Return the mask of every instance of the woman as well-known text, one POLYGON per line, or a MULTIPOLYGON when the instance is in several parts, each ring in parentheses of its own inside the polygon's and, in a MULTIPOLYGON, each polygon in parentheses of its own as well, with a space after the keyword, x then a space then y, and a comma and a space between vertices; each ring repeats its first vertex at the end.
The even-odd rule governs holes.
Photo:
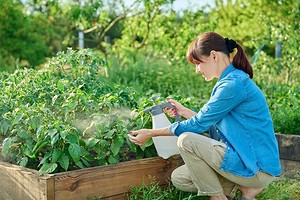
POLYGON ((174 135, 178 136, 178 146, 185 165, 175 169, 171 176, 171 180, 175 187, 181 190, 195 192, 199 195, 208 195, 211 200, 220 199, 225 200, 229 197, 233 197, 237 188, 242 192, 242 199, 252 200, 258 194, 281 173, 281 169, 277 143, 274 132, 272 121, 264 95, 251 79, 253 75, 253 70, 242 47, 233 40, 225 38, 214 32, 207 32, 198 36, 188 47, 187 56, 188 61, 196 66, 196 72, 204 77, 208 81, 218 78, 209 100, 197 113, 183 106, 173 99, 169 100, 175 108, 165 110, 172 118, 177 113, 187 120, 176 122, 167 127, 159 129, 144 129, 133 131, 129 134, 130 140, 137 145, 141 145, 152 137, 165 135, 166 136, 174 135), (219 140, 203 136, 203 133, 213 128, 218 134, 219 140), (234 52, 237 49, 231 64, 229 54, 234 52))

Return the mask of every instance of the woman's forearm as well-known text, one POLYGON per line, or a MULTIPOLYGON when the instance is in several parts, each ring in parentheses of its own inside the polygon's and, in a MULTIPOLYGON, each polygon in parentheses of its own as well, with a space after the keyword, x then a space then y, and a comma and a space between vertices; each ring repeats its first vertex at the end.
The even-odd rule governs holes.
POLYGON ((149 131, 149 135, 150 133, 151 137, 162 136, 175 136, 169 131, 168 127, 163 127, 165 128, 150 129, 149 131))
POLYGON ((182 114, 181 112, 181 116, 187 119, 189 119, 196 115, 197 113, 192 110, 191 110, 187 108, 186 108, 182 114))

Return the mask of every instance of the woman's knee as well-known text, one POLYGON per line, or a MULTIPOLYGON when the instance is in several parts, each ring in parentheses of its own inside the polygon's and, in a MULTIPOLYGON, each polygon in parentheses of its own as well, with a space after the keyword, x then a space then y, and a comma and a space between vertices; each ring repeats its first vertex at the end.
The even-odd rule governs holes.
POLYGON ((205 140, 209 139, 205 136, 199 134, 188 132, 184 132, 186 133, 182 133, 178 138, 177 145, 179 149, 191 149, 190 147, 192 146, 194 142, 199 141, 205 140))
POLYGON ((191 138, 197 134, 193 133, 185 132, 186 133, 182 133, 178 138, 177 144, 178 148, 182 149, 183 148, 188 145, 190 140, 192 140, 191 138))
POLYGON ((183 191, 192 192, 197 192, 197 190, 192 181, 188 170, 186 166, 187 165, 182 165, 174 170, 171 175, 171 181, 174 186, 178 189, 183 191))

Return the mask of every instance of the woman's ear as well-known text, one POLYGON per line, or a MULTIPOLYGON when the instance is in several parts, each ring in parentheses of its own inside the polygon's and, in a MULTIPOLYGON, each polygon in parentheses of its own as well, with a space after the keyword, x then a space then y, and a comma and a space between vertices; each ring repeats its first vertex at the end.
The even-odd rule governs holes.
POLYGON ((213 49, 210 53, 210 57, 211 55, 215 61, 216 60, 217 54, 218 53, 214 50, 213 49))

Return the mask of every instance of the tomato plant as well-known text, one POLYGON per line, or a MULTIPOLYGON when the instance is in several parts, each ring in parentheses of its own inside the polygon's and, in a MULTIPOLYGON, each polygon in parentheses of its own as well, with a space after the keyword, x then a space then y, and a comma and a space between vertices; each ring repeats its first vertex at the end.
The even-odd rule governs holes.
POLYGON ((109 64, 97 52, 86 49, 78 51, 70 50, 58 53, 56 57, 50 59, 46 66, 40 70, 26 69, 18 70, 13 74, 1 74, 0 126, 0 133, 4 138, 2 145, 2 154, 11 162, 31 168, 38 169, 41 174, 63 171, 99 165, 106 165, 130 159, 156 155, 151 142, 146 146, 138 147, 129 142, 127 138, 130 129, 150 126, 149 116, 143 114, 142 109, 152 102, 149 100, 141 98, 133 89, 118 85, 105 83, 102 76, 109 64), (149 151, 142 151, 149 148, 149 151))

